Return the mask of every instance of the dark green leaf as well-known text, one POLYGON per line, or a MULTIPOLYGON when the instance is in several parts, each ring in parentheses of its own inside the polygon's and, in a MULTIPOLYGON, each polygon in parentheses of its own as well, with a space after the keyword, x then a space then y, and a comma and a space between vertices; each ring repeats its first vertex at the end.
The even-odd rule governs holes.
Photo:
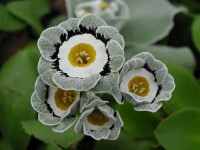
POLYGON ((12 148, 10 144, 8 143, 9 142, 4 139, 0 139, 0 150, 12 150, 12 148))
POLYGON ((47 1, 42 0, 31 0, 27 1, 18 1, 12 2, 7 5, 8 10, 14 15, 26 22, 33 27, 35 31, 39 34, 42 32, 42 26, 40 22, 40 18, 49 11, 49 6, 47 1))
POLYGON ((130 137, 123 132, 121 131, 119 138, 115 141, 104 140, 98 141, 97 141, 94 146, 94 150, 123 150, 121 149, 128 150, 136 150, 135 148, 135 144, 134 139, 130 137))
POLYGON ((192 35, 193 41, 196 47, 199 51, 200 53, 200 16, 196 17, 196 18, 193 23, 192 28, 192 35))
POLYGON ((169 112, 177 111, 177 110, 189 107, 195 107, 200 108, 200 101, 199 103, 200 95, 200 86, 198 83, 198 82, 190 72, 184 68, 175 64, 171 63, 167 62, 169 63, 166 63, 170 73, 171 73, 175 80, 176 86, 175 91, 173 92, 171 100, 164 105, 165 107, 163 108, 167 108, 169 112))
POLYGON ((0 30, 7 31, 16 31, 24 28, 26 24, 27 23, 25 23, 16 17, 11 14, 7 9, 5 6, 1 5, 0 6, 0 30))
POLYGON ((167 150, 199 150, 200 148, 200 109, 189 108, 180 111, 173 114, 162 122, 157 128, 155 132, 156 137, 162 146, 167 150))
POLYGON ((84 135, 75 133, 74 129, 72 126, 70 129, 63 133, 59 133, 53 132, 50 126, 46 126, 42 124, 37 120, 29 120, 31 121, 27 121, 23 122, 23 126, 26 132, 27 133, 34 136, 38 139, 46 143, 51 144, 51 143, 58 144, 65 148, 81 139, 83 136, 84 135))
POLYGON ((9 141, 13 148, 22 150, 26 148, 29 142, 30 136, 26 134, 22 128, 21 121, 28 120, 34 118, 35 114, 30 104, 30 98, 32 93, 34 89, 34 83, 37 76, 37 72, 36 70, 37 66, 37 62, 39 58, 39 53, 35 43, 33 43, 25 48, 25 49, 19 52, 14 56, 9 59, 0 70, 0 115, 1 113, 0 122, 0 127, 2 132, 9 141))
POLYGON ((143 137, 147 137, 149 138, 153 137, 153 132, 155 129, 158 123, 158 121, 156 117, 153 113, 147 112, 139 112, 135 111, 132 104, 126 103, 122 105, 119 105, 117 109, 119 112, 121 116, 124 123, 124 125, 123 127, 126 132, 131 135, 135 137, 139 137, 139 138, 143 137))

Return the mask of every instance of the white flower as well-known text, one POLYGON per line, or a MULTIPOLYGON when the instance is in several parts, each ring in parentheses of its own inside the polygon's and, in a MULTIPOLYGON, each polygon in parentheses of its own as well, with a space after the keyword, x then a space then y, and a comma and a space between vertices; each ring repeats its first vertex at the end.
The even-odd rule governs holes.
POLYGON ((149 111, 154 112, 158 110, 162 105, 161 101, 166 101, 170 99, 171 98, 171 94, 173 91, 175 87, 174 79, 173 78, 168 72, 168 70, 166 66, 161 62, 155 59, 150 53, 146 52, 138 54, 131 59, 126 62, 123 67, 120 74, 119 85, 119 87, 115 87, 112 92, 113 95, 116 99, 118 103, 122 103, 123 101, 124 100, 130 102, 135 105, 135 110, 140 111, 149 111), (122 95, 119 94, 122 92, 122 95))
POLYGON ((105 139, 112 140, 116 140, 118 137, 120 133, 121 128, 123 125, 123 123, 119 114, 117 111, 115 111, 107 105, 106 106, 107 101, 102 101, 99 97, 95 96, 93 96, 91 102, 84 107, 84 110, 81 115, 75 127, 75 131, 78 133, 83 133, 94 138, 96 140, 105 139))
POLYGON ((42 81, 41 77, 39 76, 36 81, 35 86, 35 91, 32 96, 31 99, 31 104, 34 109, 38 112, 38 118, 40 122, 46 125, 53 126, 52 130, 56 132, 63 132, 65 131, 73 125, 77 119, 77 117, 75 114, 78 108, 78 103, 80 99, 80 92, 71 90, 66 91, 61 89, 57 87, 51 87, 46 84, 42 81))
POLYGON ((41 76, 42 80, 47 84, 51 86, 57 86, 65 90, 70 90, 85 91, 89 90, 93 88, 93 91, 98 92, 110 91, 115 84, 118 79, 118 72, 121 68, 124 62, 124 39, 115 28, 106 25, 106 23, 100 18, 94 15, 87 15, 80 19, 75 18, 71 18, 55 27, 50 28, 42 32, 42 33, 38 41, 38 46, 42 56, 39 62, 38 71, 41 76), (110 84, 105 86, 104 84, 105 82, 110 84))
POLYGON ((75 8, 75 16, 79 18, 87 14, 94 14, 101 17, 110 25, 114 26, 119 29, 121 29, 126 20, 130 19, 129 18, 129 8, 126 3, 122 0, 111 0, 113 1, 107 0, 95 0, 91 1, 87 1, 78 3, 75 8))

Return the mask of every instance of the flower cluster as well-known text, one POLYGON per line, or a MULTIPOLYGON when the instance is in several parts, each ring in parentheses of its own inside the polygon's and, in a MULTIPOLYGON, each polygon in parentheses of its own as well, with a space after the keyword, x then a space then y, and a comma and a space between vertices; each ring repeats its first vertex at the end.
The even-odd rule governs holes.
POLYGON ((127 20, 129 19, 129 8, 126 3, 122 0, 89 0, 77 4, 74 11, 76 17, 80 18, 85 15, 88 14, 93 14, 99 16, 105 20, 108 24, 113 26, 117 28, 117 29, 121 29, 126 21, 127 20))
POLYGON ((124 47, 125 45, 124 40, 116 28, 107 25, 104 20, 94 15, 89 14, 84 16, 80 19, 76 18, 71 18, 55 27, 43 31, 38 41, 38 45, 41 55, 38 65, 39 76, 35 83, 35 90, 31 99, 31 105, 38 113, 38 120, 42 123, 46 125, 52 126, 52 130, 56 132, 64 132, 77 122, 74 129, 78 133, 83 133, 92 137, 97 140, 104 139, 114 140, 118 138, 123 123, 119 113, 108 105, 108 101, 102 100, 96 93, 111 93, 118 103, 121 104, 125 101, 132 103, 137 111, 149 111, 156 112, 161 106, 161 100, 169 100, 173 91, 175 86, 173 78, 168 72, 166 66, 148 53, 142 53, 135 56, 130 60, 124 63, 124 47))

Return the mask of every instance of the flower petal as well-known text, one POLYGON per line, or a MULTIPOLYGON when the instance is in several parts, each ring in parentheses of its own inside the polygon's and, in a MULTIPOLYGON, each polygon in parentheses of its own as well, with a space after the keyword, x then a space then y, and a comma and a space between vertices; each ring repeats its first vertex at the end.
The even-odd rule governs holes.
POLYGON ((110 102, 107 101, 104 101, 99 98, 100 97, 95 96, 93 100, 92 99, 91 103, 90 103, 84 108, 87 109, 93 108, 99 106, 97 107, 102 106, 106 104, 110 102))
POLYGON ((51 61, 49 61, 45 59, 42 57, 39 59, 38 66, 37 70, 38 68, 38 73, 41 74, 47 71, 48 69, 52 69, 54 66, 53 67, 53 62, 51 61))
POLYGON ((125 57, 121 55, 122 56, 118 56, 111 58, 110 63, 111 72, 118 72, 122 67, 124 63, 125 59, 125 57))
POLYGON ((111 38, 111 40, 114 40, 117 41, 121 46, 123 50, 125 46, 125 42, 123 36, 119 34, 116 35, 111 38))
POLYGON ((129 60, 126 62, 125 63, 120 73, 120 81, 121 81, 123 76, 132 68, 136 68, 135 69, 143 67, 145 65, 145 61, 139 58, 133 58, 135 59, 131 58, 133 59, 129 60))
POLYGON ((137 106, 136 106, 133 108, 137 111, 144 111, 155 112, 161 108, 162 104, 163 103, 152 103, 150 104, 141 104, 137 106))
POLYGON ((116 122, 114 124, 114 128, 121 128, 124 124, 121 117, 120 116, 119 112, 117 111, 115 111, 116 118, 116 122))
POLYGON ((65 39, 67 35, 66 31, 63 31, 65 30, 59 27, 52 27, 50 28, 49 28, 43 31, 38 41, 38 46, 41 53, 44 58, 50 61, 54 60, 51 58, 54 53, 56 52, 56 48, 55 45, 59 43, 60 45, 61 41, 61 37, 65 37, 65 39))
POLYGON ((155 97, 155 102, 157 102, 157 103, 164 100, 165 101, 169 100, 171 98, 171 94, 175 88, 175 84, 174 79, 170 74, 168 74, 165 79, 164 83, 162 84, 162 88, 160 92, 156 98, 155 97))
POLYGON ((91 92, 81 92, 80 101, 80 112, 82 112, 85 108, 86 105, 90 102, 91 92))
POLYGON ((52 78, 54 74, 56 71, 52 69, 48 70, 42 74, 41 75, 42 80, 48 85, 52 87, 57 87, 55 83, 54 83, 52 78))
POLYGON ((40 76, 36 79, 35 86, 35 91, 37 96, 40 100, 44 102, 46 99, 47 86, 41 78, 41 76, 40 76))
POLYGON ((79 23, 79 27, 82 26, 88 29, 95 29, 101 26, 105 26, 107 25, 105 21, 99 17, 91 14, 87 14, 89 15, 86 15, 82 18, 80 19, 79 23))
POLYGON ((83 133, 84 132, 83 129, 83 118, 89 115, 94 109, 95 108, 91 108, 86 110, 85 110, 79 118, 76 124, 74 129, 76 133, 83 133))
POLYGON ((48 111, 47 107, 45 103, 42 103, 44 102, 39 99, 38 98, 35 92, 34 92, 31 98, 31 104, 35 111, 37 111, 39 113, 48 115, 46 114, 50 114, 49 109, 48 111))
POLYGON ((99 93, 103 93, 111 91, 113 88, 117 83, 119 79, 119 74, 118 72, 116 73, 110 73, 110 74, 106 76, 102 76, 101 78, 93 89, 91 89, 92 92, 99 93))
POLYGON ((56 72, 53 76, 53 80, 57 86, 61 88, 61 89, 68 90, 69 90, 86 91, 94 87, 100 79, 101 78, 100 74, 95 74, 88 77, 82 78, 76 78, 66 77, 66 76, 61 74, 60 72, 56 72))
POLYGON ((168 70, 166 66, 161 62, 155 59, 153 55, 147 52, 144 52, 139 54, 133 57, 136 58, 140 58, 144 60, 147 64, 149 68, 151 71, 155 71, 155 76, 157 80, 158 85, 161 85, 164 81, 167 75, 168 70))
POLYGON ((122 98, 122 94, 120 89, 118 88, 120 87, 115 86, 110 93, 115 99, 118 104, 123 104, 124 102, 122 98))
POLYGON ((84 132, 85 134, 89 136, 91 136, 96 140, 107 139, 110 133, 110 129, 106 128, 103 129, 99 131, 92 130, 88 129, 85 125, 83 126, 84 132))
POLYGON ((40 36, 41 37, 48 39, 49 41, 55 44, 57 43, 61 43, 61 38, 60 40, 61 35, 65 34, 66 37, 67 33, 64 29, 63 29, 57 26, 55 27, 51 27, 43 31, 40 36))
POLYGON ((110 39, 114 36, 118 35, 119 33, 117 29, 111 26, 102 26, 98 28, 97 27, 96 34, 100 34, 102 36, 106 39, 110 39))
POLYGON ((114 56, 122 55, 123 56, 124 55, 124 51, 119 43, 113 40, 112 40, 108 42, 106 48, 108 49, 108 53, 109 53, 111 58, 116 57, 114 56))
POLYGON ((52 130, 55 132, 63 133, 64 132, 70 128, 75 122, 77 120, 78 116, 70 116, 72 117, 67 117, 63 120, 57 125, 52 127, 52 130))
POLYGON ((55 117, 51 114, 52 115, 48 115, 38 114, 38 120, 42 123, 46 125, 52 126, 57 125, 60 123, 60 118, 56 117, 55 117))
POLYGON ((72 31, 70 30, 75 31, 79 29, 78 26, 79 19, 77 18, 69 18, 68 20, 59 24, 58 26, 62 28, 67 31, 72 31))
POLYGON ((122 128, 113 128, 110 133, 109 137, 106 139, 111 140, 116 140, 119 136, 121 129, 122 128))
POLYGON ((49 40, 43 37, 40 37, 37 44, 41 54, 44 58, 50 61, 51 61, 55 60, 50 57, 56 52, 56 50, 55 43, 50 42, 49 40))

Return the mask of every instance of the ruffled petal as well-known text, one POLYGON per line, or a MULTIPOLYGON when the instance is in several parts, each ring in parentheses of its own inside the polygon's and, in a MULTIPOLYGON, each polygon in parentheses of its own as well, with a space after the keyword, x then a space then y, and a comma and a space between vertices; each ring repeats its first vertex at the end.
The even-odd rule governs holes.
POLYGON ((157 103, 161 101, 166 101, 170 99, 171 98, 171 94, 174 90, 175 88, 175 84, 174 79, 169 73, 166 77, 164 82, 161 87, 162 88, 160 92, 156 98, 155 97, 155 102, 157 102, 157 103))
POLYGON ((110 39, 112 40, 114 40, 117 41, 121 46, 123 50, 125 46, 125 42, 123 36, 119 34, 117 34, 110 39))
POLYGON ((96 34, 100 34, 102 36, 106 39, 110 39, 115 36, 119 34, 118 30, 115 28, 111 26, 102 26, 98 28, 97 27, 96 34))
POLYGON ((34 92, 31 98, 31 104, 35 111, 37 111, 37 112, 45 115, 50 114, 49 110, 47 108, 46 104, 38 98, 35 92, 34 92))
POLYGON ((88 77, 82 78, 76 78, 66 77, 66 76, 61 74, 60 72, 56 72, 53 76, 53 80, 56 85, 62 89, 66 90, 70 90, 85 91, 89 90, 95 86, 100 79, 101 78, 100 74, 95 74, 88 77))
POLYGON ((79 116, 70 116, 72 117, 67 117, 63 120, 57 125, 52 127, 52 130, 55 132, 63 133, 64 132, 70 128, 76 121, 78 117, 79 116))
POLYGON ((54 82, 52 78, 54 74, 55 72, 56 74, 56 70, 52 69, 50 69, 48 70, 42 74, 41 75, 42 80, 48 85, 52 87, 57 87, 57 86, 54 82))
POLYGON ((110 133, 110 129, 104 128, 103 130, 97 131, 88 129, 84 124, 83 130, 84 128, 84 133, 87 135, 92 137, 96 140, 107 139, 110 133))
POLYGON ((41 76, 40 76, 36 79, 35 86, 35 91, 37 96, 40 100, 44 102, 46 99, 47 86, 41 78, 41 76))
POLYGON ((44 115, 39 113, 38 116, 38 120, 42 123, 46 125, 52 126, 57 125, 60 123, 60 118, 56 117, 55 118, 52 114, 50 115, 44 115))
POLYGON ((151 71, 155 71, 155 75, 158 85, 161 85, 164 81, 167 75, 168 71, 167 67, 161 62, 155 59, 153 55, 147 52, 144 52, 139 54, 133 57, 136 58, 140 58, 144 60, 147 64, 149 68, 151 71))
POLYGON ((68 20, 63 22, 58 25, 60 27, 67 31, 75 31, 79 30, 78 25, 79 19, 77 18, 69 18, 68 20))
POLYGON ((134 107, 135 110, 138 111, 144 111, 155 112, 159 110, 161 108, 162 104, 163 103, 155 103, 147 104, 149 103, 145 104, 141 104, 134 107))
POLYGON ((111 140, 116 140, 119 136, 121 129, 122 128, 113 128, 110 132, 110 134, 108 138, 106 139, 111 140))
POLYGON ((107 25, 105 21, 99 17, 91 14, 87 14, 89 15, 86 15, 82 18, 80 20, 78 25, 80 26, 78 27, 82 26, 88 29, 95 29, 101 26, 105 26, 107 25))
POLYGON ((47 71, 48 70, 53 68, 54 66, 53 67, 53 62, 51 61, 49 61, 45 59, 42 57, 39 59, 37 70, 38 68, 38 73, 41 74, 47 71))
POLYGON ((110 92, 117 83, 119 79, 119 73, 117 72, 115 73, 110 73, 110 74, 106 76, 102 76, 101 78, 93 89, 91 89, 91 91, 97 93, 101 93, 110 92))
POLYGON ((59 27, 53 27, 49 28, 43 31, 38 41, 38 46, 41 53, 44 58, 50 61, 54 60, 52 59, 52 55, 56 52, 56 47, 55 45, 59 43, 60 45, 61 41, 61 37, 65 37, 66 39, 67 33, 65 30, 59 27))

